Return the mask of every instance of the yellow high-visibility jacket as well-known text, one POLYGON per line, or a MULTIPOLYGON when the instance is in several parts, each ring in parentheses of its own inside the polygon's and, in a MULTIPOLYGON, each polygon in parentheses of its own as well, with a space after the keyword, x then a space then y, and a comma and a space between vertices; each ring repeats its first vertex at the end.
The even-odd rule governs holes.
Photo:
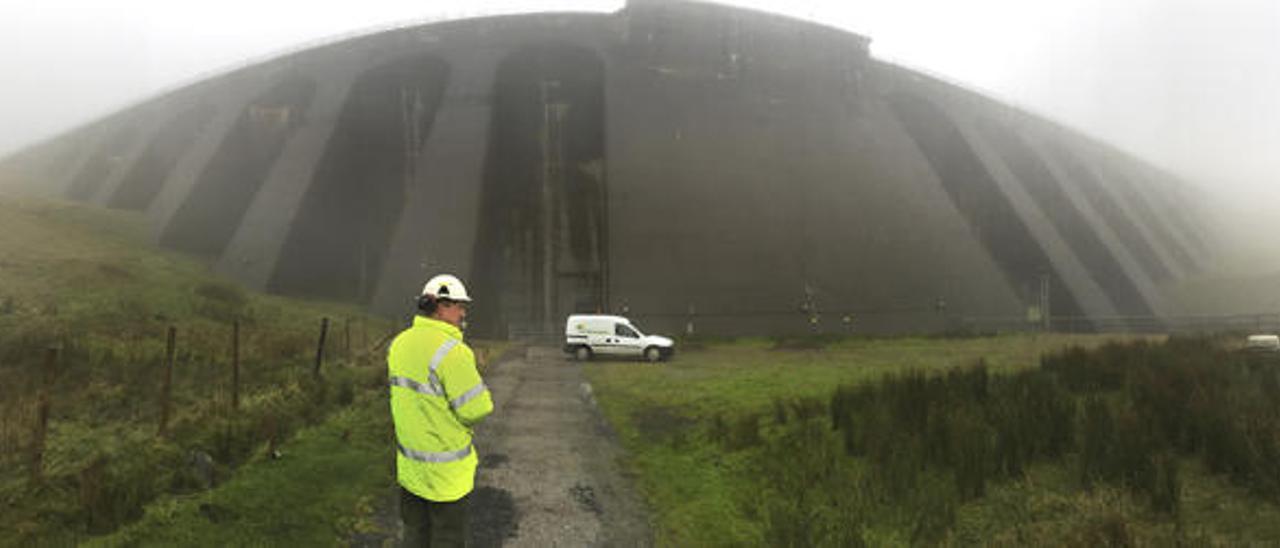
POLYGON ((400 485, 423 499, 441 502, 456 501, 472 491, 478 459, 472 444, 472 426, 490 414, 493 408, 491 396, 477 370, 473 352, 462 340, 462 333, 456 326, 417 315, 412 326, 399 334, 390 345, 387 358, 390 389, 390 405, 397 441, 397 477, 400 485))

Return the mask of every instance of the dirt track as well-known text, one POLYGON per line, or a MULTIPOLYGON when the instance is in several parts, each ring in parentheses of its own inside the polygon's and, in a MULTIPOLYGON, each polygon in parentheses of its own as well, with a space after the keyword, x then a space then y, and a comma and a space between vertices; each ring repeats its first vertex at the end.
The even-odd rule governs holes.
POLYGON ((653 543, 645 509, 630 481, 621 472, 618 462, 622 450, 597 408, 579 362, 568 361, 555 349, 530 348, 522 358, 508 359, 494 365, 484 376, 495 401, 495 413, 478 429, 475 444, 482 460, 473 499, 473 546, 649 546, 653 543))

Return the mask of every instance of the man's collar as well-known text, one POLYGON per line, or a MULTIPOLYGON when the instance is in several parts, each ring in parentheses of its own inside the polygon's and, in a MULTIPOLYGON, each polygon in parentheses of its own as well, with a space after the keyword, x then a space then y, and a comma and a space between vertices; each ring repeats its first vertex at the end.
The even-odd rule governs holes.
POLYGON ((418 315, 414 317, 413 327, 426 327, 441 331, 453 338, 460 340, 463 338, 461 330, 456 326, 433 318, 418 315))

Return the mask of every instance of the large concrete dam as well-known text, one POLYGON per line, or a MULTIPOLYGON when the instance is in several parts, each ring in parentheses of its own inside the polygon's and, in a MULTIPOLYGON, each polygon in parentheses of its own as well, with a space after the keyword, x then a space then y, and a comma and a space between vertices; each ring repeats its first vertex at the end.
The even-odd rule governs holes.
POLYGON ((967 318, 1027 318, 1048 311, 1056 326, 1086 329, 1098 322, 1177 315, 1162 289, 1211 265, 1213 241, 1195 188, 1107 145, 972 91, 870 58, 867 38, 807 22, 704 3, 637 0, 613 14, 534 14, 443 22, 363 36, 293 53, 184 87, 103 118, 11 157, 7 166, 29 174, 37 192, 145 213, 160 245, 209 257, 219 271, 250 286, 281 293, 362 303, 389 316, 407 314, 424 279, 440 271, 454 272, 473 284, 472 331, 487 337, 553 330, 573 311, 624 311, 652 330, 722 334, 774 334, 812 331, 919 332, 953 329, 967 318))

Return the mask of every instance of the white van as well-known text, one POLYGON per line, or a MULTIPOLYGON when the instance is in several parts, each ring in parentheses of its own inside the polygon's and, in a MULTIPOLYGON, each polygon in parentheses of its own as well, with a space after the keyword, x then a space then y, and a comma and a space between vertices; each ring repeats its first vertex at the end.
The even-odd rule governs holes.
POLYGON ((1248 335, 1246 343, 1247 350, 1262 352, 1280 352, 1280 336, 1272 334, 1261 334, 1259 335, 1248 335))
POLYGON ((669 359, 675 351, 672 339, 659 336, 645 335, 625 317, 608 315, 570 315, 566 321, 564 351, 583 361, 589 360, 595 356, 642 357, 651 362, 669 359))

